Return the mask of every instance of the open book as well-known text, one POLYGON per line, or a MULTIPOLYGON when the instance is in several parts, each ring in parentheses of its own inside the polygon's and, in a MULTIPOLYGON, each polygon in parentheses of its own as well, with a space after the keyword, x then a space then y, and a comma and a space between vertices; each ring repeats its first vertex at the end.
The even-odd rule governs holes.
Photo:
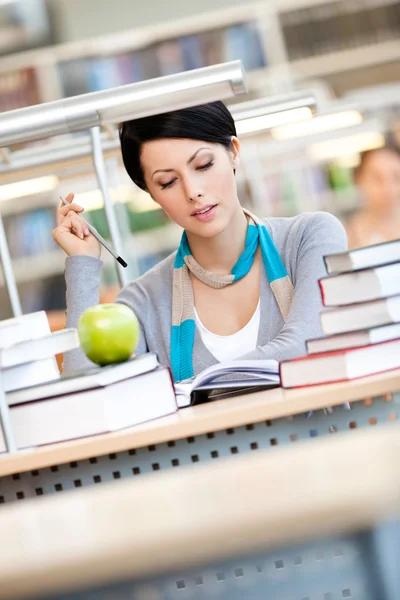
POLYGON ((206 369, 192 379, 175 384, 175 391, 179 408, 199 403, 222 396, 226 391, 231 390, 245 393, 250 389, 276 387, 280 386, 279 363, 274 360, 237 360, 216 364, 206 369))

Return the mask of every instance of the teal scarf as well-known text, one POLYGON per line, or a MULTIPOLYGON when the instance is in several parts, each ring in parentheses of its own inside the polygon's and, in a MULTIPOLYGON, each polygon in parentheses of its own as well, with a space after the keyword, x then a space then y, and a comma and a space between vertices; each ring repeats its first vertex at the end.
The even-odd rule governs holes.
POLYGON ((195 334, 194 300, 190 272, 203 282, 215 288, 222 288, 239 280, 249 272, 253 264, 257 249, 260 244, 262 258, 268 280, 284 320, 286 320, 290 310, 293 292, 293 287, 282 260, 266 227, 259 218, 244 210, 249 219, 249 223, 247 231, 245 249, 232 269, 231 273, 224 275, 212 273, 202 268, 194 259, 189 248, 186 232, 182 235, 180 246, 175 257, 173 280, 172 317, 171 344, 171 366, 175 382, 185 380, 194 376, 192 356, 195 334))

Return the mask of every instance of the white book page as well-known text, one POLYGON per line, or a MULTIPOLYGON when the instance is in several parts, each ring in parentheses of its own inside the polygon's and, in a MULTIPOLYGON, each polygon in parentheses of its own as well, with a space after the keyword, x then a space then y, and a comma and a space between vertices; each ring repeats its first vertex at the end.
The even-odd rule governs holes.
POLYGON ((353 269, 365 268, 369 266, 372 267, 381 264, 392 262, 400 257, 400 240, 396 243, 391 243, 380 247, 378 252, 374 246, 362 248, 362 249, 353 251, 352 256, 353 269))
POLYGON ((386 303, 387 311, 392 321, 397 322, 395 321, 400 321, 400 296, 394 296, 396 297, 386 299, 386 303))
POLYGON ((395 294, 400 292, 400 263, 389 265, 376 269, 375 273, 378 279, 380 286, 382 296, 386 296, 395 294))

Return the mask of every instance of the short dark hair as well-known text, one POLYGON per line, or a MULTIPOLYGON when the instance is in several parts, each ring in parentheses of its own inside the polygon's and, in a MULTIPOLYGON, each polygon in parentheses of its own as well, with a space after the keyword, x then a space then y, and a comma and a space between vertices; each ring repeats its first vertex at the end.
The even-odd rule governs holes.
POLYGON ((145 191, 146 186, 140 160, 141 150, 143 143, 154 140, 167 138, 182 139, 191 139, 222 144, 229 150, 232 146, 231 136, 236 136, 236 129, 234 119, 226 106, 220 101, 214 102, 174 111, 124 122, 119 125, 119 132, 123 162, 126 170, 133 182, 145 191))
POLYGON ((354 173, 356 178, 359 178, 367 163, 370 157, 379 152, 384 151, 388 151, 394 153, 400 160, 400 150, 398 146, 392 141, 388 141, 384 146, 377 148, 365 151, 360 154, 360 162, 356 168, 354 173))

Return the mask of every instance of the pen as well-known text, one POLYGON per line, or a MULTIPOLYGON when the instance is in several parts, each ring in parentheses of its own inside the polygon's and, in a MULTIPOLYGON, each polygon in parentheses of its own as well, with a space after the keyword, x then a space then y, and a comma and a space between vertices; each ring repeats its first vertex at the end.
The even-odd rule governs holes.
MULTIPOLYGON (((97 230, 84 219, 81 217, 83 221, 89 230, 92 234, 100 243, 123 267, 127 267, 127 263, 119 256, 117 254, 108 244, 104 238, 99 234, 97 230)), ((60 196, 62 202, 64 206, 70 204, 64 199, 60 196)))

